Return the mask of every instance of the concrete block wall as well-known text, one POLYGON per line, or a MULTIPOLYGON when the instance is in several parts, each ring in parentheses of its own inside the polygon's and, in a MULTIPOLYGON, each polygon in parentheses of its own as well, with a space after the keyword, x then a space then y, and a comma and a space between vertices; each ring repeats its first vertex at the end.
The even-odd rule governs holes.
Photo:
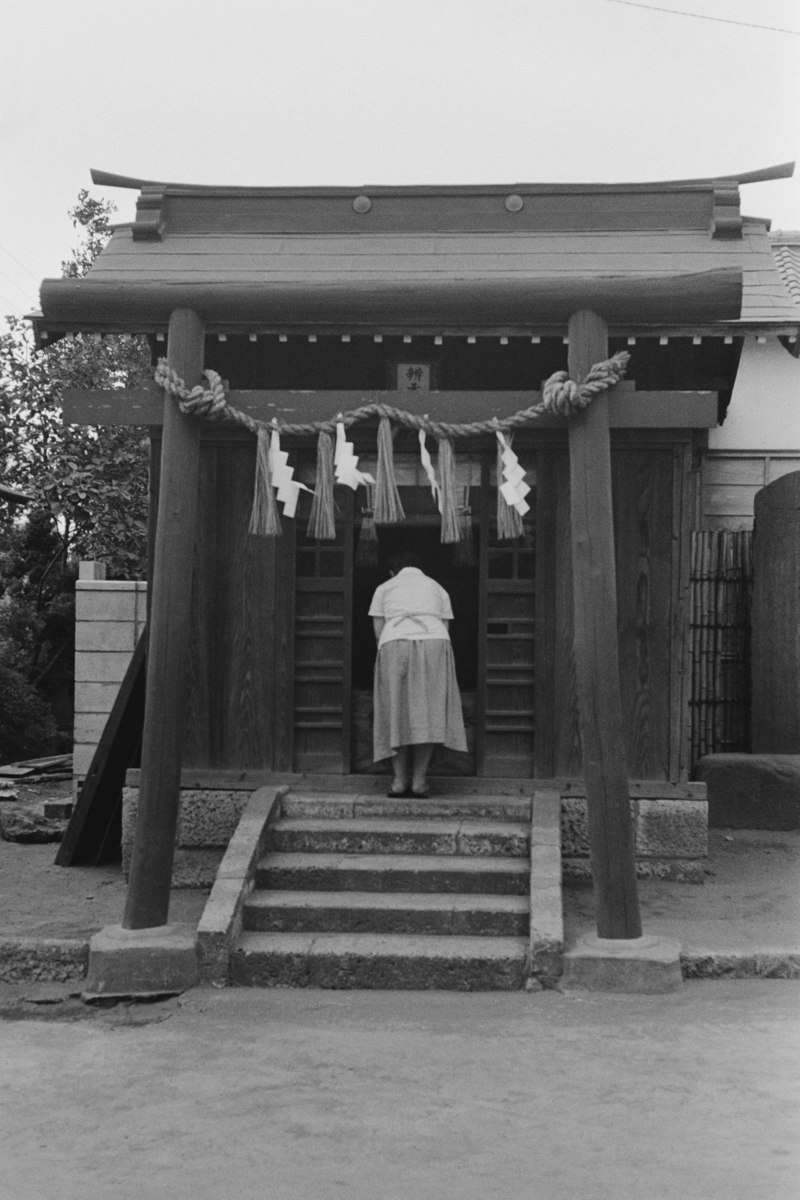
POLYGON ((105 579, 105 565, 97 562, 81 562, 76 587, 73 783, 76 792, 85 777, 137 642, 146 621, 146 583, 138 581, 109 581, 105 579))

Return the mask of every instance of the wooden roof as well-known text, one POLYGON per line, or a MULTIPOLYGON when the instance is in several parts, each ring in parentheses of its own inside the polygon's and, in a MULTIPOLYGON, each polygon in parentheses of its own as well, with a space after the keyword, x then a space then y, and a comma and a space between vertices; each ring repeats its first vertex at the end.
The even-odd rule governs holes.
MULTIPOLYGON (((766 222, 740 216, 738 180, 703 180, 656 184, 282 189, 207 187, 151 183, 97 175, 94 181, 140 187, 136 221, 118 228, 85 279, 44 280, 41 291, 44 330, 161 331, 175 306, 196 308, 210 330, 304 332, 562 332, 571 311, 593 307, 605 317, 613 333, 648 329, 708 329, 731 325, 796 331, 800 313, 775 267, 766 222)), ((739 177, 744 182, 787 172, 786 167, 739 177)))

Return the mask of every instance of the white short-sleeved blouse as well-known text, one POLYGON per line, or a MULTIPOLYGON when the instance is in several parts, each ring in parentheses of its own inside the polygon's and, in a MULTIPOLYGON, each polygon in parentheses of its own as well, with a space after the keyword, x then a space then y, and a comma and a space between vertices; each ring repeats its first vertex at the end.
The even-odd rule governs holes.
POLYGON ((370 617, 383 617, 385 622, 378 644, 379 649, 386 641, 405 639, 412 640, 450 639, 444 621, 454 618, 448 593, 434 580, 415 567, 406 567, 376 589, 369 610, 370 617))

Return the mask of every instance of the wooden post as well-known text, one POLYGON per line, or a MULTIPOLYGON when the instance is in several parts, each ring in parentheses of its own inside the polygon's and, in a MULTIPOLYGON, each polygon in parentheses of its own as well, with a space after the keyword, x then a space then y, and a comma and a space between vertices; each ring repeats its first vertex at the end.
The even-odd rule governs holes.
POLYGON ((800 755, 800 472, 792 472, 765 486, 755 496, 752 629, 752 749, 754 753, 800 755))
MULTIPOLYGON (((615 559, 612 506, 608 392, 604 392, 569 420, 571 542, 574 589, 574 643, 590 845, 598 937, 631 940, 641 936, 619 675, 615 559)), ((569 319, 569 375, 575 380, 583 379, 592 365, 608 357, 606 321, 593 312, 579 311, 569 319)))
MULTIPOLYGON (((122 925, 127 929, 148 928, 167 924, 178 815, 187 690, 194 546, 197 502, 201 421, 181 414, 173 397, 165 393, 158 508, 152 576, 144 721, 139 801, 128 892, 122 925)), ((199 381, 203 365, 204 326, 192 310, 177 309, 170 316, 167 349, 168 363, 190 388, 199 381)))

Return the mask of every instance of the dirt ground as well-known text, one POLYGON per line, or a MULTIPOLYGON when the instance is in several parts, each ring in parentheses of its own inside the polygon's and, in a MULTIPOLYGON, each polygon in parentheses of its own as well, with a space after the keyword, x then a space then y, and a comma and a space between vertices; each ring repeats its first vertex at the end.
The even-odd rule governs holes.
MULTIPOLYGON (((707 951, 716 954, 754 953, 761 954, 778 951, 800 951, 800 831, 775 831, 710 829, 709 852, 703 885, 640 880, 638 889, 644 933, 677 939, 684 950, 707 951)), ((595 931, 591 887, 569 888, 564 889, 565 930, 568 941, 579 933, 595 931)))
MULTIPOLYGON (((709 834, 709 855, 704 886, 644 881, 638 885, 644 932, 678 938, 685 947, 721 950, 749 947, 756 951, 778 948, 800 949, 800 831, 712 830, 709 834)), ((85 937, 107 925, 120 923, 127 888, 120 866, 62 868, 54 865, 58 843, 26 845, 0 840, 0 936, 55 937, 85 937)), ((593 901, 590 887, 565 887, 564 909, 567 940, 593 928, 593 901)), ((199 921, 208 892, 194 889, 172 891, 169 921, 190 923, 199 921)), ((20 787, 18 801, 3 801, 4 805, 40 806, 46 798, 71 798, 70 781, 20 787)))
MULTIPOLYGON (((54 865, 59 843, 25 844, 10 842, 0 838, 0 936, 74 938, 87 937, 105 926, 121 923, 127 886, 120 865, 64 868, 54 865)), ((19 800, 2 802, 5 807, 38 807, 47 799, 71 799, 72 787, 70 780, 17 787, 19 800)), ((171 922, 197 923, 201 915, 209 891, 201 889, 174 890, 171 898, 169 918, 171 922)))

